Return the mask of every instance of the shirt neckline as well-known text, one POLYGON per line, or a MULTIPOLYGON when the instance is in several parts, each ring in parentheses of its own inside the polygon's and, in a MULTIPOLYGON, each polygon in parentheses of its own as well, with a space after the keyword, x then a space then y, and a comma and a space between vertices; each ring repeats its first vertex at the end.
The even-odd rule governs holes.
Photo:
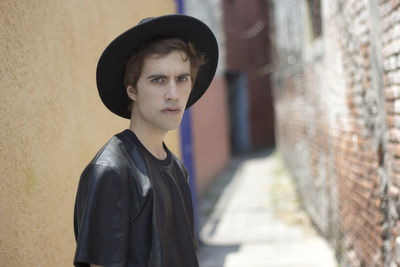
POLYGON ((144 154, 157 164, 163 166, 168 166, 171 162, 171 153, 169 149, 167 147, 163 141, 163 146, 168 156, 164 159, 159 159, 156 157, 149 151, 147 149, 141 142, 134 132, 129 129, 125 129, 122 133, 131 141, 138 146, 138 148, 144 152, 144 154))

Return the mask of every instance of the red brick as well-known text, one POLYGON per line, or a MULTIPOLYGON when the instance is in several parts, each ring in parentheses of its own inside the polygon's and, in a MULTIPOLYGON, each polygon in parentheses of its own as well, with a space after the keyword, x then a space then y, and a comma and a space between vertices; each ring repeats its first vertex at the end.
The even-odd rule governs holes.
POLYGON ((400 159, 398 158, 393 158, 390 160, 392 169, 394 172, 400 172, 400 159))
POLYGON ((395 127, 395 117, 394 115, 390 115, 390 114, 386 116, 386 122, 388 127, 391 128, 395 127))
POLYGON ((390 154, 397 158, 400 158, 400 144, 390 143, 387 144, 387 149, 390 154))
POLYGON ((389 196, 394 197, 399 197, 400 195, 400 188, 396 186, 392 186, 394 185, 390 186, 389 185, 389 189, 388 192, 389 196))
POLYGON ((400 129, 396 128, 391 128, 389 131, 389 139, 391 142, 400 143, 400 129))
POLYGON ((391 182, 392 180, 393 185, 398 186, 400 186, 400 173, 392 173, 391 178, 391 182))
POLYGON ((385 109, 388 114, 393 114, 395 113, 394 102, 395 101, 385 101, 385 109))
POLYGON ((397 85, 392 85, 394 86, 390 86, 385 89, 384 92, 386 100, 394 100, 399 98, 400 96, 400 87, 397 85))

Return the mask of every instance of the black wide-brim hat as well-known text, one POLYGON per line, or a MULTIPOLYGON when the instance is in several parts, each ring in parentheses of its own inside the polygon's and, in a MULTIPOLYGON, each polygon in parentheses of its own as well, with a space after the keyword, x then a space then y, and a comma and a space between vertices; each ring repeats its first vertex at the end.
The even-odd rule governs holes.
POLYGON ((215 74, 218 61, 218 47, 216 39, 213 33, 207 25, 195 18, 184 15, 166 15, 158 17, 144 19, 137 25, 123 33, 111 42, 104 51, 99 60, 98 64, 96 77, 98 90, 102 101, 109 110, 118 115, 125 118, 130 118, 131 114, 128 108, 130 101, 123 82, 125 73, 126 63, 136 49, 146 42, 156 38, 179 38, 186 42, 192 41, 196 49, 204 54, 206 59, 206 63, 200 67, 196 80, 194 84, 187 103, 186 109, 193 105, 205 92, 208 88, 215 74))

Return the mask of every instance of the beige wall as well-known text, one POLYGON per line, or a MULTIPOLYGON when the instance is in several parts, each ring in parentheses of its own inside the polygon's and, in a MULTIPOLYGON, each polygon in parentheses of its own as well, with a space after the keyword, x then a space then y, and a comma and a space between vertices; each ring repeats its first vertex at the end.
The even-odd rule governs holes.
POLYGON ((152 16, 175 11, 174 0, 156 0, 139 1, 105 0, 66 1, 62 0, 43 1, 21 0, 2 0, 0 4, 0 126, 0 266, 71 266, 75 247, 73 232, 73 206, 79 176, 83 168, 101 146, 115 133, 128 127, 128 120, 119 119, 104 108, 97 94, 95 82, 95 70, 98 57, 107 44, 118 34, 135 24, 144 16, 152 16))

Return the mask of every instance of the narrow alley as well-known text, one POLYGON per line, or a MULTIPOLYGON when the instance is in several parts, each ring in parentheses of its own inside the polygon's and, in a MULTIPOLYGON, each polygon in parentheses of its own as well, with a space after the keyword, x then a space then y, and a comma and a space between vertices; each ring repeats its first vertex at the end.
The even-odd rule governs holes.
POLYGON ((295 187, 285 170, 277 153, 264 152, 244 158, 238 158, 232 161, 229 167, 210 188, 200 202, 200 223, 201 229, 200 236, 201 242, 199 254, 200 267, 292 267, 332 267, 337 266, 333 250, 329 245, 316 231, 312 225, 308 216, 301 208, 295 191, 295 187))

